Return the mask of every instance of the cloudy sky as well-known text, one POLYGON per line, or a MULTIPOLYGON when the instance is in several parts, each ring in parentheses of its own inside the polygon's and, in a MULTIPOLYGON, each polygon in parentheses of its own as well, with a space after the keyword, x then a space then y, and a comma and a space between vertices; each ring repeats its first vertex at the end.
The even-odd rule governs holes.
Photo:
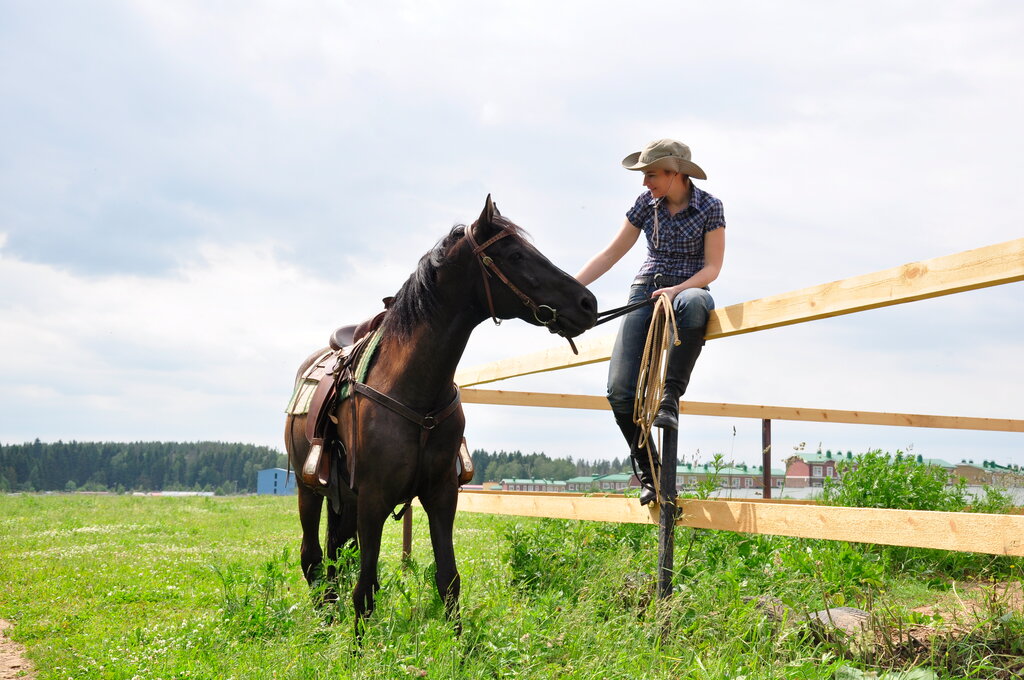
MULTIPOLYGON (((709 176, 702 186, 723 200, 728 224, 726 266, 712 293, 721 306, 1018 238, 1023 234, 1024 6, 1017 2, 666 2, 662 3, 386 1, 134 2, 5 2, 0 10, 0 441, 53 440, 221 439, 281 446, 282 413, 298 363, 338 325, 367 317, 402 283, 420 256, 454 224, 474 220, 488 192, 558 265, 572 273, 612 237, 641 188, 639 175, 620 169, 619 159, 660 136, 685 140, 709 176)), ((686 396, 692 400, 1006 418, 1024 418, 1023 283, 709 342, 686 396)), ((609 414, 468 405, 470 446, 596 459, 625 455, 609 414)), ((907 449, 930 456, 1024 463, 1022 435, 778 422, 774 448, 907 449)), ((680 455, 759 460, 759 421, 691 417, 683 421, 680 455)), ((478 328, 462 362, 472 365, 550 346, 551 335, 519 322, 478 328)), ((506 382, 503 388, 603 394, 606 363, 506 382)), ((621 304, 642 255, 640 246, 592 287, 603 309, 621 304)))

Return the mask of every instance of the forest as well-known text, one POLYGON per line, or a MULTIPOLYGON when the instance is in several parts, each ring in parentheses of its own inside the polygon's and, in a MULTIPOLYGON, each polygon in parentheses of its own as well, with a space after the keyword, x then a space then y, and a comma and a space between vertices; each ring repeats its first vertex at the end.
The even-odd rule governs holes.
POLYGON ((273 467, 286 467, 286 456, 269 447, 246 444, 207 441, 191 442, 65 442, 43 443, 38 439, 28 444, 0 445, 0 491, 148 491, 181 490, 214 491, 222 494, 255 492, 257 470, 273 467))
MULTIPOLYGON (((77 491, 211 491, 221 494, 256 492, 256 472, 262 469, 288 466, 285 455, 270 447, 247 444, 208 441, 190 442, 62 442, 44 443, 37 439, 32 443, 0 445, 0 492, 77 491)), ((573 477, 624 471, 628 460, 575 461, 571 458, 553 459, 544 453, 494 452, 478 449, 472 452, 475 473, 473 484, 512 478, 565 480, 573 477)))

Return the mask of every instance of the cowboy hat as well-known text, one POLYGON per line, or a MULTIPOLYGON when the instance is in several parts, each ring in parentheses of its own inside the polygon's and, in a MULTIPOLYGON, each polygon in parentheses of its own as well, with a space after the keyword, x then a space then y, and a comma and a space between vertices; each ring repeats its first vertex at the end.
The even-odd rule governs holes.
POLYGON ((681 173, 697 179, 707 179, 706 174, 701 168, 690 160, 691 156, 690 147, 678 141, 667 139, 661 139, 650 143, 641 151, 633 153, 622 160, 623 167, 630 170, 644 170, 656 164, 662 165, 681 173))

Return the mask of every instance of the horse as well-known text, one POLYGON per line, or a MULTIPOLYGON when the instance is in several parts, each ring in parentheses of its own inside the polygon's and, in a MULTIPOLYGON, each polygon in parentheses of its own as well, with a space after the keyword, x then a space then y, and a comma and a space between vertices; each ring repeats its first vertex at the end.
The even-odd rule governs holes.
MULTIPOLYGON (((500 214, 488 194, 481 216, 470 226, 457 225, 419 260, 418 266, 396 294, 380 326, 379 352, 363 382, 367 389, 357 390, 334 407, 334 429, 344 448, 353 492, 342 499, 339 513, 328 503, 326 542, 328 561, 324 601, 337 601, 335 563, 342 545, 359 548, 359 572, 352 594, 357 636, 373 611, 383 524, 396 506, 418 497, 427 515, 436 569, 435 584, 449 619, 461 633, 458 601, 461 584, 453 547, 453 527, 458 495, 456 459, 466 423, 453 376, 473 330, 490 316, 497 325, 503 319, 519 318, 570 339, 593 326, 598 315, 595 296, 571 276, 554 265, 526 239, 524 230, 500 214)), ((297 490, 302 537, 300 552, 302 572, 313 590, 323 576, 323 555, 318 536, 324 497, 298 477, 297 490)), ((310 447, 304 433, 306 416, 287 416, 285 442, 291 466, 301 471, 310 447)), ((315 352, 300 367, 298 376, 323 352, 315 352)))

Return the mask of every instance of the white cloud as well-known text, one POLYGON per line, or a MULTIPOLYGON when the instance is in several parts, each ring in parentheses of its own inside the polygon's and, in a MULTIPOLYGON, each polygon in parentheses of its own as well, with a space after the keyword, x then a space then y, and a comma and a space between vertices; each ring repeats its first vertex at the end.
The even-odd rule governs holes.
POLYGON ((47 420, 43 430, 32 417, 22 426, 15 416, 4 429, 3 438, 93 436, 125 438, 146 436, 146 432, 163 432, 165 437, 252 438, 267 443, 286 402, 296 367, 306 354, 321 346, 340 319, 355 320, 368 316, 375 307, 360 295, 360 282, 347 276, 332 282, 279 259, 270 243, 229 246, 207 245, 199 257, 166 278, 76 275, 45 265, 22 262, 8 256, 0 261, 0 288, 6 292, 0 316, 0 373, 5 377, 4 408, 9 414, 61 412, 65 417, 47 420))
MULTIPOLYGON (((4 35, 0 84, 13 102, 0 113, 9 152, 0 163, 0 363, 5 415, 0 437, 220 437, 274 443, 294 366, 335 325, 367 316, 403 282, 419 256, 456 221, 472 221, 487 191, 565 270, 574 271, 611 238, 639 188, 639 178, 617 168, 618 159, 654 137, 681 136, 710 174, 706 187, 725 201, 729 242, 724 276, 712 287, 720 306, 1016 238, 1024 201, 1019 191, 1024 55, 1018 33, 1024 10, 1016 4, 864 3, 840 7, 807 1, 781 7, 757 2, 616 4, 423 2, 345 3, 313 0, 293 3, 141 3, 60 15, 19 8, 4 35)), ((1018 353, 1022 328, 1017 285, 711 343, 695 377, 693 399, 1012 417, 1020 412, 1018 353)), ((608 414, 546 413, 473 406, 469 433, 487 446, 622 455, 608 414)), ((476 331, 464 361, 476 364, 556 343, 542 331, 514 322, 476 331)), ((970 433, 907 433, 836 426, 836 449, 877 442, 957 447, 984 440, 1008 452, 1010 438, 965 440, 970 433)), ((690 444, 703 450, 758 450, 758 428, 714 419, 698 419, 690 444)), ((602 393, 604 366, 514 381, 510 388, 602 393)), ((618 305, 643 253, 640 247, 593 287, 603 308, 618 305)), ((779 424, 779 435, 810 438, 814 425, 779 424)))

